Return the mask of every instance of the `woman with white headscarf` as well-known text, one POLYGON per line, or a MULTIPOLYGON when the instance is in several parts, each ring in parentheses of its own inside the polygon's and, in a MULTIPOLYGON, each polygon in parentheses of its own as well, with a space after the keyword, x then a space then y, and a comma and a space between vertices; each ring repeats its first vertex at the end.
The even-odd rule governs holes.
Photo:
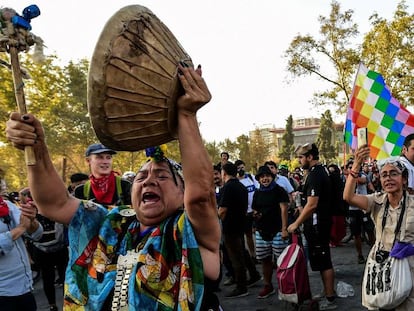
MULTIPOLYGON (((389 158, 378 162, 380 180, 383 191, 365 195, 355 194, 356 181, 362 164, 369 156, 370 151, 369 146, 365 145, 357 149, 355 156, 355 160, 349 173, 344 190, 344 198, 350 205, 355 206, 365 211, 370 212, 376 227, 376 241, 370 252, 369 256, 379 263, 383 259, 394 256, 397 246, 400 247, 399 252, 403 254, 402 258, 407 256, 411 272, 411 279, 414 280, 414 256, 411 255, 414 253, 414 197, 407 192, 408 170, 399 158, 389 158), (404 251, 400 251, 404 245, 404 251)), ((371 290, 370 296, 379 294, 382 290, 381 285, 372 279, 371 283, 367 282, 368 285, 363 287, 363 303, 365 306, 364 295, 367 291, 371 290)), ((392 310, 414 310, 414 293, 412 288, 408 298, 392 310)))

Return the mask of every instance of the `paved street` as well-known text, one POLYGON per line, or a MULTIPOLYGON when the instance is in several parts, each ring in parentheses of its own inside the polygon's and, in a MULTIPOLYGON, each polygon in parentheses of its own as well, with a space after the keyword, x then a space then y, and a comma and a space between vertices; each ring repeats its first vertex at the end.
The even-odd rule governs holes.
MULTIPOLYGON (((41 279, 35 283, 34 288, 34 296, 35 294, 38 310, 39 311, 49 311, 49 305, 43 290, 42 284, 42 280, 41 279)), ((63 300, 63 287, 59 287, 61 288, 55 288, 56 295, 57 301, 57 305, 60 311, 62 310, 63 300)))
MULTIPOLYGON (((342 298, 337 298, 338 310, 356 311, 361 310, 367 310, 361 306, 361 282, 364 265, 358 264, 353 242, 353 240, 343 246, 331 249, 336 273, 336 281, 342 281, 352 285, 355 293, 354 297, 342 298)), ((282 302, 278 300, 277 294, 265 299, 256 299, 257 295, 261 288, 263 282, 260 282, 253 287, 249 289, 250 294, 246 297, 231 299, 223 298, 224 294, 231 288, 221 285, 221 292, 218 293, 222 306, 225 311, 266 311, 285 310, 282 302)), ((39 311, 43 311, 50 310, 42 288, 42 281, 40 280, 35 285, 35 293, 39 311)), ((319 273, 315 272, 309 272, 312 291, 313 294, 321 293, 322 287, 319 273)), ((62 299, 62 288, 58 288, 56 291, 59 303, 58 305, 61 311, 62 299)), ((364 256, 366 256, 369 250, 368 246, 364 245, 364 256)), ((261 266, 257 265, 258 270, 261 271, 261 266)))
MULTIPOLYGON (((368 310, 361 305, 361 284, 364 265, 357 263, 357 257, 352 239, 350 242, 341 247, 331 248, 336 277, 336 281, 342 281, 352 285, 355 295, 352 297, 337 299, 338 310, 356 311, 361 310, 368 310)), ((249 288, 249 295, 245 297, 229 299, 224 297, 225 293, 231 289, 225 286, 221 286, 220 299, 222 306, 225 311, 264 311, 287 310, 283 302, 279 300, 277 294, 265 299, 258 299, 256 298, 264 283, 260 282, 253 287, 249 288)), ((313 272, 309 270, 309 274, 312 293, 314 295, 322 292, 322 284, 319 272, 313 272)), ((368 246, 364 244, 364 256, 366 256, 369 250, 368 246)), ((261 271, 261 266, 257 265, 258 270, 261 271)), ((277 286, 276 280, 272 285, 277 286)), ((275 273, 272 277, 275 279, 275 273)))

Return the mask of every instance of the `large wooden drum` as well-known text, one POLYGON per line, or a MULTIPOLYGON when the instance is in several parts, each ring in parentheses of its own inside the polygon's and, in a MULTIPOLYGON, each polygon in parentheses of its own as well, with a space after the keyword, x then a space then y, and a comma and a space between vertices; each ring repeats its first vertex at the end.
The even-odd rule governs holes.
POLYGON ((177 74, 177 63, 182 61, 191 66, 193 65, 190 58, 169 29, 147 8, 137 5, 131 5, 123 8, 113 15, 106 24, 96 45, 89 69, 88 80, 88 108, 92 125, 99 140, 108 147, 116 150, 135 151, 151 146, 162 144, 175 139, 177 122, 176 112, 175 108, 177 99, 183 92, 177 74))

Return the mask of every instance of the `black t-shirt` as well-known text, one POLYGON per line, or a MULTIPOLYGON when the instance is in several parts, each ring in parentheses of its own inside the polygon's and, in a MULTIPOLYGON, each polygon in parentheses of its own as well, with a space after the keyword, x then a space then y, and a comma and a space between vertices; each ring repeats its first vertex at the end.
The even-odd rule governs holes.
MULTIPOLYGON (((332 189, 328 173, 327 168, 320 164, 318 164, 310 168, 309 172, 304 185, 303 190, 304 195, 306 202, 308 197, 318 197, 318 202, 316 211, 317 215, 317 225, 330 224, 331 222, 330 201, 331 193, 332 189)), ((315 220, 312 215, 304 222, 311 225, 315 225, 315 220)))
POLYGON ((219 207, 227 208, 227 212, 225 218, 222 222, 223 232, 226 233, 243 233, 245 227, 246 215, 248 204, 248 192, 244 185, 240 183, 237 178, 232 178, 226 182, 221 190, 220 198, 219 207))
POLYGON ((263 191, 265 189, 260 189, 256 190, 253 197, 252 208, 254 210, 261 214, 261 216, 256 218, 255 221, 256 228, 260 231, 263 231, 267 233, 276 233, 281 231, 282 225, 280 203, 289 203, 289 198, 287 192, 281 187, 275 183, 271 184, 271 189, 263 191))

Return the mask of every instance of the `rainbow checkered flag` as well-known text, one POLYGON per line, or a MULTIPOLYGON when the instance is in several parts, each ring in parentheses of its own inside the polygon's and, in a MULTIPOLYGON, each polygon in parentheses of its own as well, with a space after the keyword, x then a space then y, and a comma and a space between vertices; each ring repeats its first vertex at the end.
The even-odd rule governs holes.
POLYGON ((366 127, 368 130, 368 143, 371 149, 371 158, 376 159, 382 159, 387 157, 400 155, 404 140, 407 135, 414 132, 414 116, 393 97, 383 78, 379 73, 369 70, 362 64, 360 64, 355 81, 345 124, 344 133, 345 142, 354 150, 357 148, 357 128, 366 127))

